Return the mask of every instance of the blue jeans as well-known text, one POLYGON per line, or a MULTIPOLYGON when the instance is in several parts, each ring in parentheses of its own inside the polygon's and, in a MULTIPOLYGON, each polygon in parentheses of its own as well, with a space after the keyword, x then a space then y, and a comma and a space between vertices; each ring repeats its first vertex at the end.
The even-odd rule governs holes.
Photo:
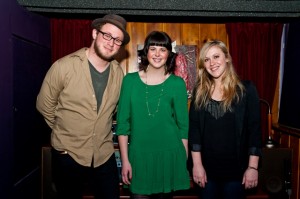
POLYGON ((106 199, 119 199, 119 179, 115 156, 114 153, 107 162, 100 166, 95 168, 91 167, 86 167, 79 164, 75 161, 67 154, 60 154, 56 151, 52 149, 52 171, 53 181, 55 185, 56 190, 58 199, 82 199, 84 189, 88 188, 89 192, 90 190, 95 199, 105 198, 106 199))
POLYGON ((200 198, 203 199, 245 199, 245 192, 244 187, 241 182, 242 181, 221 181, 207 180, 209 181, 205 184, 205 188, 200 188, 200 198))

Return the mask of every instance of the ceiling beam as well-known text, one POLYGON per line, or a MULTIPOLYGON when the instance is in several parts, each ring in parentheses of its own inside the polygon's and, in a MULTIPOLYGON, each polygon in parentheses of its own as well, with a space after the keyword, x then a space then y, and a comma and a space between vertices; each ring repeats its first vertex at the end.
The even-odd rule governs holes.
POLYGON ((51 13, 72 14, 98 14, 115 13, 123 15, 140 16, 163 16, 178 17, 182 16, 187 17, 230 17, 275 18, 300 18, 300 1, 296 0, 292 1, 280 0, 275 1, 271 0, 242 0, 238 1, 234 0, 159 0, 75 0, 16 0, 29 11, 47 14, 51 13))

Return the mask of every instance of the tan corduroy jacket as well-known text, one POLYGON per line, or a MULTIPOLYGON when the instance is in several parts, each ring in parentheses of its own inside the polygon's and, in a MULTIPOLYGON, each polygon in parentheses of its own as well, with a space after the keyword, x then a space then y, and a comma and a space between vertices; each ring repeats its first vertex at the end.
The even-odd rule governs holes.
POLYGON ((117 61, 110 62, 110 72, 107 85, 103 95, 102 103, 97 114, 97 102, 93 86, 87 58, 85 52, 86 48, 81 49, 58 60, 53 64, 47 73, 37 98, 36 106, 38 110, 44 117, 47 123, 52 130, 51 139, 51 144, 57 151, 66 151, 75 161, 84 166, 91 166, 92 159, 94 156, 94 167, 101 165, 107 161, 114 151, 111 128, 112 126, 112 116, 118 102, 122 80, 124 75, 122 70, 117 61))

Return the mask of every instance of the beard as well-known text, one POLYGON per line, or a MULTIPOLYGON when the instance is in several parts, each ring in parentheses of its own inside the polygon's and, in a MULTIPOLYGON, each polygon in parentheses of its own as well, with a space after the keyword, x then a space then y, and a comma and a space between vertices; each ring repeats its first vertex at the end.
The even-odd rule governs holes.
POLYGON ((101 52, 100 48, 95 44, 94 45, 94 50, 97 56, 102 59, 109 62, 109 61, 113 60, 114 56, 118 53, 116 52, 113 54, 109 56, 108 56, 101 52))

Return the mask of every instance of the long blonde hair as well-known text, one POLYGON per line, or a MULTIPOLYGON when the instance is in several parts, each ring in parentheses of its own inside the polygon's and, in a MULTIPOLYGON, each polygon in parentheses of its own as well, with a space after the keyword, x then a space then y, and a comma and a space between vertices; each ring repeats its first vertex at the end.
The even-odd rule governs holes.
POLYGON ((211 89, 214 85, 214 81, 210 74, 206 70, 204 65, 204 61, 207 52, 211 47, 215 46, 221 49, 227 59, 228 59, 227 66, 225 69, 225 73, 222 78, 221 82, 223 87, 223 96, 222 105, 224 111, 232 111, 232 103, 237 99, 237 103, 243 95, 244 91, 244 87, 237 74, 235 71, 232 61, 232 59, 227 47, 222 41, 217 40, 213 40, 205 43, 201 49, 200 54, 200 60, 196 83, 194 91, 194 103, 196 108, 198 109, 201 107, 207 107, 208 103, 211 98, 211 93, 212 89, 211 89))

